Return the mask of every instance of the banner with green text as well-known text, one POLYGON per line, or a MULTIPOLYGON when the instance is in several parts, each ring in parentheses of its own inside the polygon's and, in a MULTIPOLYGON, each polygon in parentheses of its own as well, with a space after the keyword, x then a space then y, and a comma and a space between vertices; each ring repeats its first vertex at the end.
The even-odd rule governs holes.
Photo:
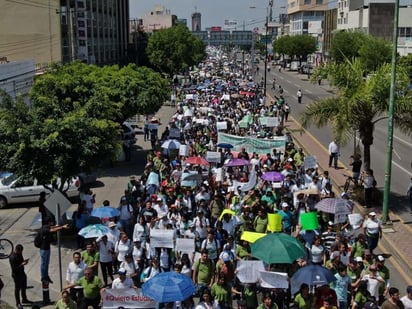
POLYGON ((233 151, 241 151, 242 146, 246 148, 246 152, 251 153, 255 152, 259 154, 264 154, 271 153, 274 148, 278 151, 284 151, 286 144, 286 136, 275 137, 268 139, 262 139, 254 137, 232 135, 224 133, 218 132, 218 143, 228 143, 234 146, 233 151))

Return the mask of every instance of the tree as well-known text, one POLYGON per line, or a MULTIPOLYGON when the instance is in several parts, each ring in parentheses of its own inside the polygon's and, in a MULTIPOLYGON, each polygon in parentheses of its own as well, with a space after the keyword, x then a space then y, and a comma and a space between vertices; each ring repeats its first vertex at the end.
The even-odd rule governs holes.
POLYGON ((363 42, 360 48, 359 53, 359 57, 365 68, 365 73, 371 73, 377 70, 381 66, 386 63, 391 63, 392 53, 392 47, 390 43, 384 39, 375 37, 368 35, 363 42))
POLYGON ((316 38, 306 35, 298 35, 294 36, 283 36, 276 40, 273 45, 273 49, 280 54, 284 55, 288 55, 293 58, 295 57, 299 59, 300 63, 304 59, 306 59, 307 55, 312 53, 316 51, 317 47, 316 38))
POLYGON ((160 75, 147 68, 136 68, 135 64, 121 68, 117 66, 99 67, 78 62, 66 65, 56 65, 47 73, 37 78, 31 91, 31 106, 26 105, 21 98, 14 100, 2 92, 0 107, 0 160, 1 166, 19 175, 31 175, 43 184, 49 184, 58 177, 62 179, 62 183, 81 172, 91 170, 116 157, 121 148, 120 132, 120 123, 125 119, 138 113, 149 114, 157 111, 168 96, 168 83, 160 75))
MULTIPOLYGON (((322 100, 309 105, 302 114, 300 120, 303 127, 308 127, 313 124, 317 127, 323 127, 331 123, 335 137, 340 144, 345 144, 354 130, 358 130, 360 139, 364 147, 364 152, 363 156, 365 168, 370 168, 370 148, 373 143, 373 136, 375 123, 380 120, 386 118, 389 104, 390 82, 390 76, 391 68, 389 64, 385 64, 367 78, 365 78, 365 65, 359 59, 351 61, 348 60, 344 63, 327 65, 324 69, 328 70, 330 83, 338 88, 338 93, 337 97, 322 100)), ((396 88, 398 94, 394 117, 397 127, 406 134, 412 134, 412 105, 409 103, 411 99, 411 93, 408 86, 410 81, 404 68, 400 67, 398 71, 396 88)))
POLYGON ((402 66, 406 68, 407 72, 411 79, 412 81, 412 54, 408 54, 408 55, 400 57, 398 61, 398 65, 402 66))
POLYGON ((186 26, 180 24, 175 26, 157 31, 153 33, 149 40, 147 48, 147 53, 149 60, 153 66, 170 77, 177 73, 181 72, 198 63, 205 58, 206 54, 202 41, 191 33, 186 26))
POLYGON ((331 47, 330 54, 333 60, 338 63, 346 62, 346 59, 351 59, 359 57, 359 51, 366 37, 366 34, 359 32, 354 32, 340 31, 333 34, 332 42, 331 47))
POLYGON ((54 182, 58 177, 62 180, 58 189, 63 192, 63 185, 67 180, 81 172, 95 167, 100 163, 112 159, 120 148, 119 139, 119 124, 107 118, 97 117, 97 114, 104 114, 99 109, 111 110, 111 102, 102 97, 95 101, 89 101, 84 104, 77 101, 72 104, 67 101, 60 105, 56 98, 43 99, 40 104, 46 103, 50 105, 46 109, 38 105, 40 101, 34 103, 32 107, 27 106, 19 97, 15 101, 3 92, 0 107, 0 133, 2 140, 0 147, 1 166, 21 176, 31 175, 36 178, 40 184, 49 184, 54 182))

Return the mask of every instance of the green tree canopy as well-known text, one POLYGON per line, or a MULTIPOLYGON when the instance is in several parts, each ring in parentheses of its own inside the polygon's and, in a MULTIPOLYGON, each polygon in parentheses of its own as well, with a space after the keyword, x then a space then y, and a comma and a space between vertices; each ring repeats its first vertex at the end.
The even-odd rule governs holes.
POLYGON ((359 57, 359 51, 366 37, 366 34, 359 32, 354 32, 340 31, 333 34, 332 42, 331 47, 330 54, 333 60, 338 63, 346 62, 346 59, 351 59, 359 57))
POLYGON ((100 67, 78 63, 65 65, 55 65, 51 70, 36 79, 30 95, 31 105, 26 105, 20 97, 14 100, 3 91, 0 106, 0 163, 2 167, 20 175, 32 174, 41 183, 46 184, 58 177, 65 180, 81 172, 90 170, 111 159, 115 158, 121 146, 120 122, 138 113, 147 114, 156 112, 168 96, 168 82, 158 74, 147 68, 137 68, 134 64, 121 68, 117 66, 100 67))
POLYGON ((276 40, 273 45, 273 50, 280 54, 287 55, 293 58, 295 57, 301 60, 306 58, 310 54, 316 52, 317 48, 316 38, 311 36, 305 35, 298 35, 292 36, 286 35, 288 36, 283 36, 276 40))
POLYGON ((149 38, 147 49, 147 53, 149 60, 153 66, 157 68, 162 72, 168 74, 170 77, 179 72, 183 71, 191 66, 195 65, 205 58, 206 54, 202 41, 191 33, 185 25, 181 24, 157 31, 149 38))

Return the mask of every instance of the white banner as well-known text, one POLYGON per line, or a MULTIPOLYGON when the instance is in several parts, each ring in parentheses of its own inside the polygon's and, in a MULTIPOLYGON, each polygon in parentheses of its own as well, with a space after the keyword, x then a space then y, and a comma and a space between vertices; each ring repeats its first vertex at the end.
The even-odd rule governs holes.
POLYGON ((189 155, 189 149, 188 145, 180 145, 179 150, 179 156, 183 156, 188 157, 189 155))
POLYGON ((355 229, 359 228, 362 224, 363 218, 362 214, 356 213, 352 214, 348 214, 348 219, 351 226, 355 229))
POLYGON ((173 238, 174 232, 173 230, 169 230, 151 229, 150 232, 150 246, 153 248, 173 248, 174 246, 173 238))
POLYGON ((274 272, 264 271, 260 271, 261 286, 267 288, 280 288, 287 289, 289 286, 288 277, 287 273, 274 272))
POLYGON ((306 170, 310 168, 316 168, 317 166, 317 160, 316 156, 308 156, 304 158, 304 169, 306 170))
POLYGON ((141 289, 105 289, 103 296, 103 304, 102 308, 123 308, 155 308, 157 303, 153 300, 143 295, 141 289))
POLYGON ((217 131, 223 130, 227 130, 227 122, 225 121, 220 121, 222 122, 217 122, 216 125, 217 131))
POLYGON ((220 152, 215 152, 207 151, 206 156, 206 160, 209 162, 217 163, 221 163, 221 156, 220 152))
POLYGON ((260 271, 264 271, 264 265, 262 261, 261 260, 245 261, 238 261, 238 265, 236 271, 236 275, 241 282, 244 283, 255 283, 259 280, 260 276, 260 271))
POLYGON ((194 239, 181 238, 177 238, 176 240, 176 244, 175 249, 177 252, 188 253, 189 253, 189 256, 191 256, 195 250, 195 243, 194 239))

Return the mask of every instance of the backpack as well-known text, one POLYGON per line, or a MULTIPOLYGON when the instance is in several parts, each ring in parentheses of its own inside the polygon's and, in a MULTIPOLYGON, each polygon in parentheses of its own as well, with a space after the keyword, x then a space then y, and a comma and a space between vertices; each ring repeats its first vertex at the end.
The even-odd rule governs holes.
POLYGON ((36 248, 40 248, 43 241, 43 237, 41 231, 38 231, 34 239, 34 245, 36 248))

